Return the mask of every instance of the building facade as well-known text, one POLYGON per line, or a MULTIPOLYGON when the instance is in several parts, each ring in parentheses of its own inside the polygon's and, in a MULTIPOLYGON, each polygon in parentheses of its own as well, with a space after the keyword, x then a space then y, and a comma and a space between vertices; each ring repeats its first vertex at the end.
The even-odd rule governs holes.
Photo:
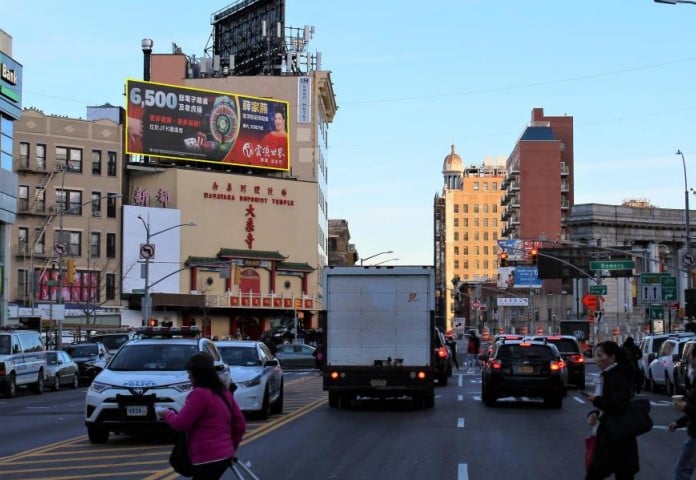
POLYGON ((14 152, 14 170, 18 176, 17 196, 18 200, 17 220, 10 233, 13 263, 8 291, 11 300, 17 307, 16 317, 38 316, 45 317, 45 309, 37 310, 41 305, 64 304, 64 310, 53 308, 49 320, 61 320, 78 325, 92 324, 114 326, 119 324, 121 269, 121 209, 123 160, 122 141, 124 124, 101 118, 98 108, 91 113, 99 120, 77 119, 45 114, 37 109, 24 109, 19 120, 15 124, 14 152))
POLYGON ((18 179, 13 170, 14 144, 14 124, 20 118, 22 106, 22 65, 12 58, 12 37, 0 29, 0 326, 8 324, 10 273, 13 267, 13 259, 11 253, 12 240, 11 227, 16 220, 18 179))
POLYGON ((329 219, 329 265, 337 265, 348 266, 355 265, 359 259, 359 255, 354 244, 350 243, 350 233, 347 220, 341 219, 329 219))

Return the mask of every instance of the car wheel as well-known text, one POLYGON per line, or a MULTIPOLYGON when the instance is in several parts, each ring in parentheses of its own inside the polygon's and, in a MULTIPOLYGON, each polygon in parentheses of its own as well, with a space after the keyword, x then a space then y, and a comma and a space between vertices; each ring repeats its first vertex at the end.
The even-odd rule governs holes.
POLYGON ((60 388, 60 378, 58 374, 57 373, 54 377, 53 381, 52 390, 54 391, 58 391, 60 388))
POLYGON ((494 395, 490 392, 488 388, 484 387, 482 393, 482 397, 484 404, 488 407, 492 407, 496 405, 496 399, 494 395))
POLYGON ((281 414, 283 410, 283 403, 284 399, 283 398, 284 394, 283 389, 283 384, 281 383, 279 394, 277 399, 272 405, 270 408, 270 413, 273 414, 281 414))
POLYGON ((269 395, 268 388, 266 388, 263 398, 261 408, 258 413, 260 419, 265 420, 268 418, 269 414, 270 407, 269 402, 269 395))
POLYGON ((329 391, 328 396, 328 403, 330 408, 338 408, 339 406, 339 395, 338 393, 333 391, 329 391))
POLYGON ((88 438, 91 444, 96 444, 107 443, 109 435, 109 431, 101 427, 94 425, 88 425, 87 428, 88 438))
POLYGON ((16 397, 17 393, 16 378, 14 373, 11 373, 5 387, 5 393, 8 397, 12 398, 16 397))
POLYGON ((79 378, 76 372, 73 377, 73 380, 71 385, 73 389, 77 389, 79 386, 79 378))
POLYGON ((42 394, 44 390, 44 373, 42 369, 40 369, 38 373, 38 377, 36 382, 34 383, 33 388, 34 393, 38 394, 42 394))

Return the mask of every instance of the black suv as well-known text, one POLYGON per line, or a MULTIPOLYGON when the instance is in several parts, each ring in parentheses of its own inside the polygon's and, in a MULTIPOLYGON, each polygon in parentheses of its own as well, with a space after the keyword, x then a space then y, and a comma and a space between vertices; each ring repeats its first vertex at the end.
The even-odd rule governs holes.
POLYGON ((585 359, 584 355, 581 351, 579 344, 575 336, 571 335, 547 335, 545 336, 534 336, 530 339, 537 341, 543 341, 545 338, 547 342, 555 345, 558 349, 566 363, 568 374, 568 383, 573 385, 580 390, 584 389, 586 384, 585 377, 585 359))
POLYGON ((563 360, 557 348, 546 341, 516 340, 507 341, 503 340, 495 344, 491 355, 480 355, 479 357, 485 364, 482 373, 482 398, 486 406, 495 406, 496 400, 502 397, 515 396, 543 397, 544 404, 556 408, 561 408, 566 391, 567 371, 563 360))
POLYGON ((109 352, 105 345, 100 342, 83 342, 62 346, 62 350, 67 352, 78 366, 79 376, 79 381, 90 384, 96 375, 104 369, 110 358, 109 352))
POLYGON ((446 386, 448 382, 448 378, 452 375, 452 353, 446 342, 445 337, 441 330, 436 327, 433 332, 433 364, 435 368, 435 376, 440 386, 446 386))

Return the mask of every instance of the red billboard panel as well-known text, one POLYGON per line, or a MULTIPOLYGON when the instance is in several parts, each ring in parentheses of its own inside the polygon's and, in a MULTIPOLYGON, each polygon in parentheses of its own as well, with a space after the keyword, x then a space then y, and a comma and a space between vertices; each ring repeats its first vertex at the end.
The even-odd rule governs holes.
POLYGON ((288 120, 289 104, 285 101, 143 81, 128 80, 126 85, 127 97, 127 153, 131 154, 210 163, 235 165, 286 171, 290 168, 288 120))

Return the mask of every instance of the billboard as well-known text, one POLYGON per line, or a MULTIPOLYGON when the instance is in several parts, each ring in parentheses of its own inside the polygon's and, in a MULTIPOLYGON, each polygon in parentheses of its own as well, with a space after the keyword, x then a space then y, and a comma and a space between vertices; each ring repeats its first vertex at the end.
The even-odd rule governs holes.
POLYGON ((290 164, 288 121, 289 103, 285 101, 143 81, 128 80, 126 85, 127 99, 127 113, 126 126, 127 132, 126 153, 173 159, 278 170, 289 170, 290 164))
POLYGON ((538 271, 537 267, 531 266, 518 266, 514 267, 504 267, 498 268, 497 286, 499 289, 518 288, 541 288, 542 283, 538 276, 538 271))
POLYGON ((511 239, 503 239, 497 241, 498 245, 499 253, 504 252, 508 254, 508 261, 525 261, 530 260, 529 253, 532 248, 540 248, 543 242, 531 240, 511 239))

